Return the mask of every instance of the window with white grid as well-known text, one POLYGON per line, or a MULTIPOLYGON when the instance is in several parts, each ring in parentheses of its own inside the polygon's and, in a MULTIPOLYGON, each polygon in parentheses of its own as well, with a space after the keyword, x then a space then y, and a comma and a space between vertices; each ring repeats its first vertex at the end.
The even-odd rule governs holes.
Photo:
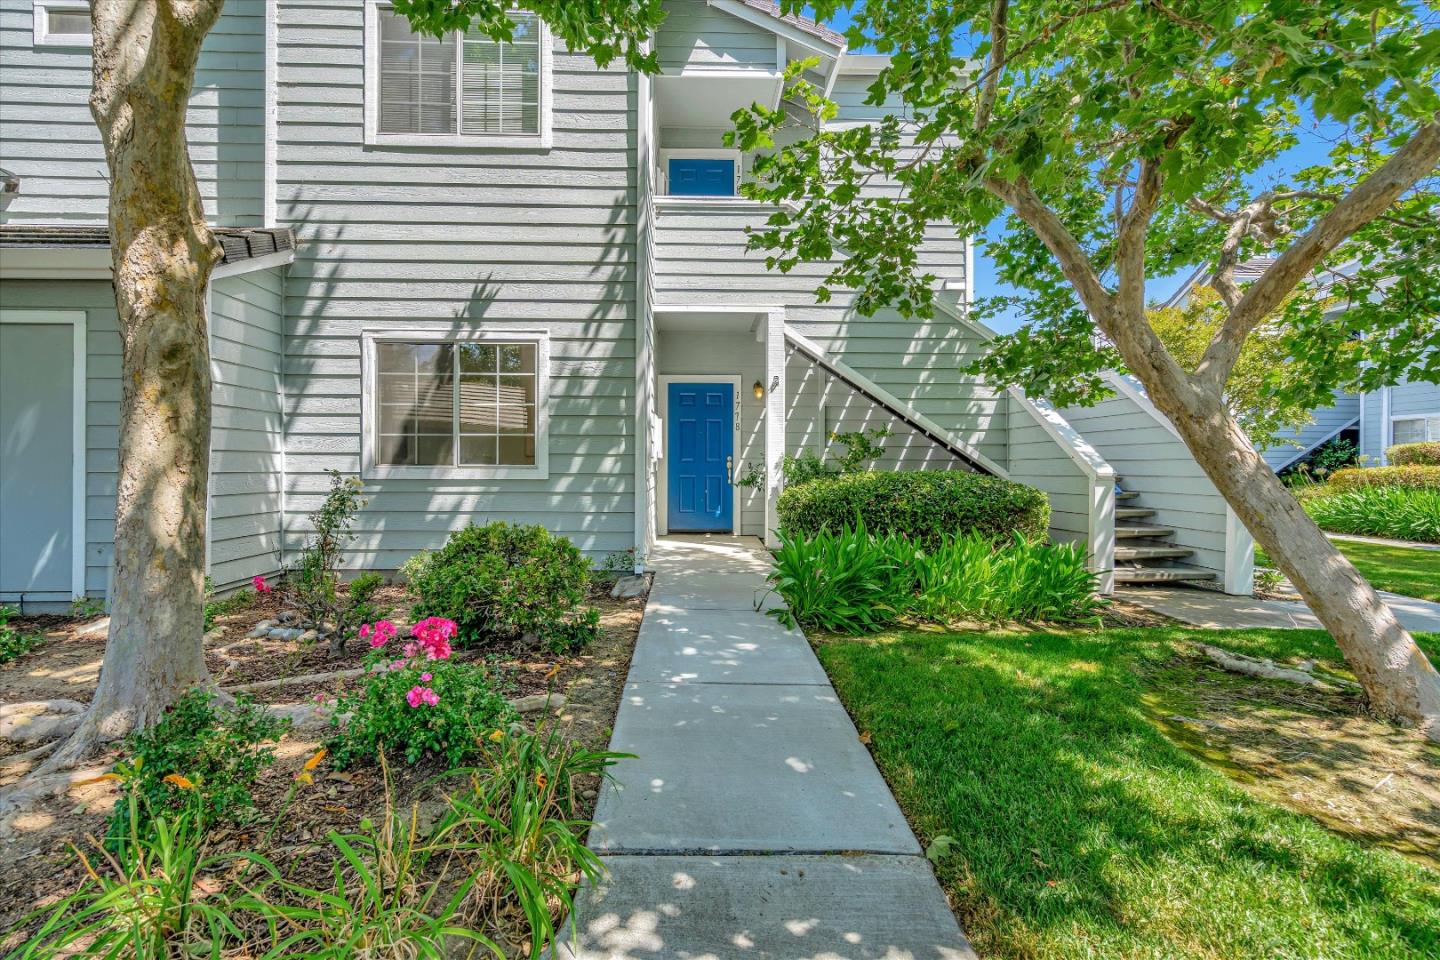
POLYGON ((530 474, 546 468, 544 407, 548 350, 544 339, 487 335, 480 339, 452 340, 396 338, 373 339, 367 360, 371 367, 366 402, 369 413, 368 465, 381 473, 438 475, 446 470, 478 475, 530 474))
POLYGON ((1440 414, 1425 416, 1392 418, 1392 445, 1432 441, 1440 441, 1440 414))
POLYGON ((377 0, 370 8, 367 93, 367 135, 372 142, 423 145, 475 145, 549 146, 548 109, 549 54, 545 27, 536 15, 527 11, 512 11, 512 39, 498 42, 475 29, 438 38, 413 32, 407 19, 377 0))

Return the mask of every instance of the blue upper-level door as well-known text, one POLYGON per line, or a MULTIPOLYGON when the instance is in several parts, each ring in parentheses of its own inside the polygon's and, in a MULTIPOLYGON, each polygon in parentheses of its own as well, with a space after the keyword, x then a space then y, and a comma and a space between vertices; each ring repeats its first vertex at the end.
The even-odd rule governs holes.
POLYGON ((668 531, 673 532, 731 532, 733 528, 733 493, 730 476, 731 459, 733 454, 733 385, 721 383, 679 384, 669 385, 668 406, 668 477, 667 496, 668 531))
POLYGON ((671 158, 668 164, 669 194, 679 196, 735 196, 735 171, 734 160, 729 158, 671 158))

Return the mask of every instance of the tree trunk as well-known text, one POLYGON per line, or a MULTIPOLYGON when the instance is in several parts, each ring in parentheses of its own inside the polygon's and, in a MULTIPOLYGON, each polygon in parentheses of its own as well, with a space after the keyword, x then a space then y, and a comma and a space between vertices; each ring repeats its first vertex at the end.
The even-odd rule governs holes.
POLYGON ((1197 406, 1194 386, 1170 383, 1156 365, 1137 362, 1130 366, 1146 387, 1153 402, 1176 427, 1193 456, 1268 555, 1290 579, 1314 613, 1335 640, 1378 715, 1416 726, 1430 739, 1440 741, 1440 675, 1370 584, 1328 539, 1254 449, 1248 438, 1225 409, 1221 398, 1206 391, 1197 406))
POLYGON ((205 291, 220 250, 206 224, 186 142, 186 110, 201 44, 218 17, 222 0, 93 0, 92 5, 94 58, 91 109, 103 140, 110 177, 109 220, 113 273, 122 343, 118 481, 109 631, 98 687, 85 720, 54 765, 79 757, 98 739, 112 739, 154 722, 181 693, 208 680, 202 645, 206 515, 211 399, 205 291))

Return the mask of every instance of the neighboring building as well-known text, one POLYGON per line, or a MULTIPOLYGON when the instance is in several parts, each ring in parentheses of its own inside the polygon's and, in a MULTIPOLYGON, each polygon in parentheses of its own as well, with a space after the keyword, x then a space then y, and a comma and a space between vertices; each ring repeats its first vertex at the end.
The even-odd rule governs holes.
MULTIPOLYGON (((813 77, 843 106, 835 124, 869 123, 885 111, 862 102, 884 58, 846 53, 841 36, 755 0, 673 0, 655 41, 663 71, 650 77, 567 53, 534 18, 518 13, 515 42, 414 36, 383 0, 231 0, 203 50, 190 110, 191 151, 209 216, 233 250, 210 287, 215 382, 210 571, 221 588, 279 570, 301 545, 333 471, 363 477, 370 502, 360 518, 349 568, 389 570, 472 521, 538 522, 570 538, 596 560, 633 547, 641 564, 657 536, 682 531, 773 532, 782 455, 825 448, 829 433, 885 425, 894 431, 878 469, 973 469, 1036 485, 1051 495, 1054 537, 1080 541, 1106 579, 1187 579, 1248 593, 1249 550, 1203 475, 1127 467, 1120 507, 1110 457, 1130 461, 1126 445, 1088 443, 1055 411, 960 373, 991 335, 968 318, 970 245, 941 224, 933 227, 921 259, 936 280, 941 305, 932 319, 858 315, 848 292, 815 302, 823 264, 770 272, 743 232, 775 211, 735 196, 753 157, 720 146, 732 112, 755 101, 778 104, 786 64, 817 56, 813 77)), ((105 162, 86 106, 90 56, 73 31, 77 0, 0 0, 0 167, 19 185, 0 214, 0 330, 16 366, 32 372, 1 383, 0 600, 52 601, 105 593, 113 525, 119 346, 105 244, 105 162), (73 351, 56 360, 68 325, 73 351)), ((1134 389, 1093 428, 1109 437, 1146 436, 1148 454, 1185 455, 1163 420, 1134 389)))

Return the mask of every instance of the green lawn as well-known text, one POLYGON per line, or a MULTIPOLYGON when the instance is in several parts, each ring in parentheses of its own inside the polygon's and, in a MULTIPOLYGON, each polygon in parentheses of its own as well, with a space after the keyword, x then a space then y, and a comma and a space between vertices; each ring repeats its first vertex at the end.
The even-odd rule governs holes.
MULTIPOLYGON (((1409 596, 1440 602, 1440 552, 1351 541, 1332 540, 1336 546, 1376 588, 1409 596)), ((1270 565, 1264 553, 1257 548, 1256 561, 1258 565, 1270 565)))
MULTIPOLYGON (((1233 650, 1278 658, 1305 656, 1336 665, 1340 655, 1326 635, 1315 631, 1200 631, 1159 629, 998 634, 906 631, 860 640, 830 639, 817 650, 923 843, 943 835, 954 838, 949 854, 938 859, 936 871, 982 957, 1033 960, 1164 958, 1434 958, 1440 955, 1440 875, 1394 853, 1351 841, 1305 817, 1259 800, 1167 739, 1146 717, 1147 682, 1173 654, 1175 641, 1200 636, 1233 650)), ((1431 656, 1440 651, 1440 636, 1422 638, 1431 656)))

